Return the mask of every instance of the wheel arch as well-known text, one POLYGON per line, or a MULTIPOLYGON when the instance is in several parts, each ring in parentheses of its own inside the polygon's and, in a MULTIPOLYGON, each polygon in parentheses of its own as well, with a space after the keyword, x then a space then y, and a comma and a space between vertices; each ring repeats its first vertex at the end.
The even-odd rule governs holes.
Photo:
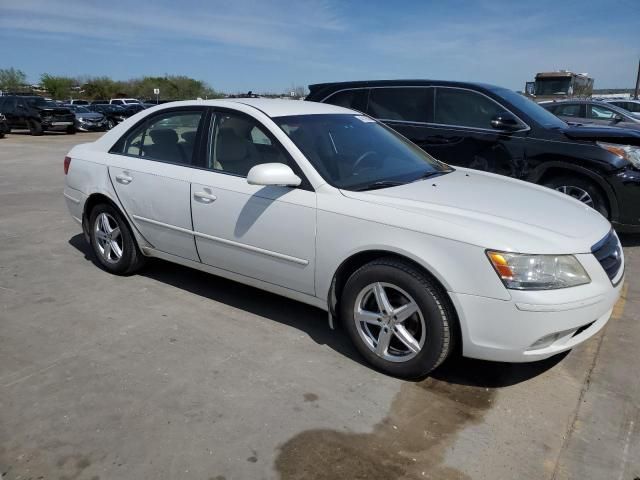
MULTIPOLYGON (((450 298, 447 289, 443 280, 426 266, 406 253, 377 248, 358 251, 353 253, 341 262, 333 275, 327 298, 330 321, 337 316, 339 309, 339 303, 341 294, 347 281, 352 274, 361 267, 374 260, 381 258, 393 258, 404 262, 412 266, 432 280, 443 296, 449 304, 454 317, 453 322, 457 346, 462 347, 462 337, 460 324, 457 312, 454 303, 450 298)), ((333 323, 331 325, 333 329, 333 323)))
POLYGON ((559 176, 576 176, 585 179, 594 183, 601 191, 608 203, 612 220, 618 217, 619 211, 617 199, 613 188, 599 175, 588 168, 559 161, 547 162, 539 167, 530 174, 528 180, 534 183, 541 184, 550 179, 559 176))

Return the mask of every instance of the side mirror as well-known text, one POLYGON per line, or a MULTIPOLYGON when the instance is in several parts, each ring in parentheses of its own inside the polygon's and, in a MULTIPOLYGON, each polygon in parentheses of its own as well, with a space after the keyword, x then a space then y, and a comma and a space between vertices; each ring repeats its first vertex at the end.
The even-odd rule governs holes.
POLYGON ((624 120, 622 116, 623 115, 617 114, 612 118, 613 123, 618 123, 624 120))
POLYGON ((289 166, 282 163, 267 163, 257 165, 251 168, 247 176, 247 182, 252 185, 273 186, 289 186, 294 187, 300 185, 301 181, 300 177, 297 176, 289 166))
POLYGON ((500 130, 505 130, 512 131, 521 129, 523 127, 519 120, 512 114, 508 112, 503 112, 498 114, 490 121, 492 128, 500 130))

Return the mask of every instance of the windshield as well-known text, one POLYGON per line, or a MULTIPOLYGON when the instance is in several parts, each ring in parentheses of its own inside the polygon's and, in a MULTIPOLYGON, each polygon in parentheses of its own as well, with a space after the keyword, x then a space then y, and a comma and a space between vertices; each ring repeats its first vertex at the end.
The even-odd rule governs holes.
POLYGON ((278 117, 272 119, 286 133, 328 183, 339 188, 351 190, 363 190, 393 186, 452 171, 451 167, 438 161, 419 148, 390 129, 364 115, 336 114, 324 114, 278 117))
POLYGON ((536 79, 535 84, 535 95, 565 95, 570 93, 571 79, 563 77, 559 78, 551 78, 536 79))
POLYGON ((566 123, 544 108, 542 107, 532 100, 511 90, 500 88, 492 91, 510 103, 515 107, 534 121, 547 128, 563 128, 568 127, 566 123))

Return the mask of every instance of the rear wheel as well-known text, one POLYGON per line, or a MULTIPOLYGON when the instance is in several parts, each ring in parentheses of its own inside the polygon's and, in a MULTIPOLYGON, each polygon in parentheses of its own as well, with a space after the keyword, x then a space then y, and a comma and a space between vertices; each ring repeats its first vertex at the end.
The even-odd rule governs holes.
POLYGON ((119 212, 109 204, 99 204, 92 209, 89 218, 89 233, 92 249, 98 261, 104 269, 114 274, 123 275, 132 274, 143 266, 145 259, 138 248, 133 235, 127 223, 119 212))
POLYGON ((555 190, 568 195, 584 203, 602 214, 605 218, 609 218, 610 213, 606 199, 599 187, 589 180, 580 177, 562 176, 549 179, 544 185, 555 190))
POLYGON ((35 120, 29 120, 28 123, 29 130, 31 135, 34 136, 39 136, 43 134, 43 129, 42 125, 39 121, 35 120))
POLYGON ((442 363, 453 349, 453 310, 446 295, 432 279, 410 264, 394 258, 383 258, 369 263, 357 270, 346 283, 340 303, 341 318, 352 341, 366 360, 378 369, 395 376, 406 378, 414 378, 426 375, 442 363))

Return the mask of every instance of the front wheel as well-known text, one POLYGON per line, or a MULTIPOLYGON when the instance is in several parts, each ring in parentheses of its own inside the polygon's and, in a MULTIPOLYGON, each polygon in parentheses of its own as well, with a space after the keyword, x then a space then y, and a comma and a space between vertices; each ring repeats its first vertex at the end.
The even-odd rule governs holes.
POLYGON ((76 130, 75 126, 69 126, 68 128, 67 126, 66 133, 69 134, 76 134, 76 130))
POLYGON ((340 304, 341 319, 351 339, 358 350, 368 362, 377 368, 392 375, 405 378, 414 378, 426 375, 442 363, 453 349, 453 310, 446 295, 432 279, 411 264, 392 258, 383 258, 369 263, 357 270, 349 279, 345 285, 340 304))
POLYGON ((107 122, 107 130, 110 130, 115 127, 116 124, 115 123, 112 119, 109 119, 107 122))
POLYGON ((579 177, 563 176, 548 179, 543 185, 570 196, 578 200, 596 210, 606 218, 609 218, 610 214, 607 202, 604 195, 598 187, 590 181, 579 177))
POLYGON ((119 275, 129 275, 140 269, 143 265, 145 260, 138 248, 133 235, 127 223, 119 212, 109 204, 100 204, 93 208, 89 217, 89 235, 93 251, 98 261, 106 271, 119 275))
POLYGON ((34 136, 38 136, 43 135, 43 128, 41 123, 36 120, 29 120, 28 123, 29 130, 31 135, 34 136))

